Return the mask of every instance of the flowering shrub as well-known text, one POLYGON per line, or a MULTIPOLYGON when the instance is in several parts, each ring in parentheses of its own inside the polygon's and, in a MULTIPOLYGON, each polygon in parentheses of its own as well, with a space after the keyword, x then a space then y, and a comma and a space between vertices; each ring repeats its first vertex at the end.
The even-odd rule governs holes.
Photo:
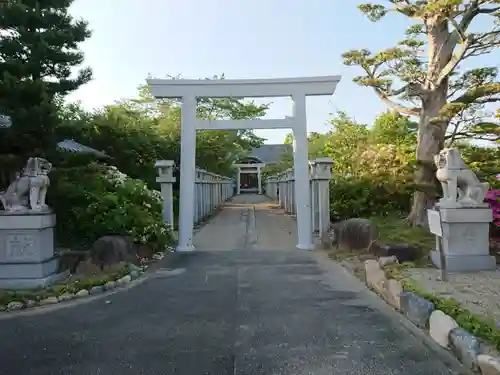
MULTIPOLYGON (((484 201, 489 204, 492 210, 493 216, 493 223, 496 227, 500 227, 500 189, 489 189, 485 196, 485 197, 484 201)), ((496 174, 496 180, 500 182, 500 174, 496 174)))
POLYGON ((485 202, 489 203, 490 206, 493 212, 493 224, 498 227, 500 227, 500 189, 490 189, 487 193, 485 197, 485 202))
POLYGON ((121 172, 116 168, 92 163, 85 166, 66 168, 57 168, 51 176, 52 187, 49 191, 49 200, 57 215, 57 237, 60 243, 71 247, 80 246, 87 246, 103 235, 116 234, 132 236, 137 243, 146 243, 160 249, 171 239, 171 230, 164 224, 162 216, 162 199, 158 191, 148 189, 143 181, 131 178, 121 172))

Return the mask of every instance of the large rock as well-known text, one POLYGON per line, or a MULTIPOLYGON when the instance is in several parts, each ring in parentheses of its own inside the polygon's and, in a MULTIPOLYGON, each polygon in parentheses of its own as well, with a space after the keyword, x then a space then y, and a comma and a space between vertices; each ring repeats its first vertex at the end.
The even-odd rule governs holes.
POLYGON ((150 245, 142 244, 138 246, 137 255, 139 259, 152 259, 154 254, 154 252, 150 245))
POLYGON ((404 292, 400 294, 400 304, 401 310, 408 319, 414 324, 418 327, 423 329, 427 328, 429 320, 431 313, 436 309, 433 303, 413 293, 409 292, 404 292))
POLYGON ((500 375, 500 358, 496 357, 497 358, 487 355, 482 354, 477 356, 477 362, 480 369, 482 375, 500 375))
POLYGON ((480 344, 478 340, 475 336, 461 328, 454 328, 450 333, 450 346, 452 350, 460 361, 468 368, 474 371, 478 371, 478 366, 477 357, 480 353, 480 344))
POLYGON ((87 251, 78 251, 68 250, 59 252, 59 257, 60 267, 63 269, 69 269, 70 273, 75 274, 80 263, 85 261, 89 255, 87 251))
POLYGON ((400 308, 400 296, 402 292, 403 294, 403 289, 400 282, 394 279, 388 279, 384 284, 384 289, 382 294, 385 300, 392 306, 399 310, 400 308))
POLYGON ((128 262, 130 263, 137 262, 137 255, 136 246, 134 243, 132 238, 127 236, 113 235, 107 235, 109 236, 104 236, 98 239, 93 245, 90 252, 90 256, 92 263, 98 265, 102 268, 114 264, 121 262, 128 262))
POLYGON ((454 319, 443 312, 439 310, 436 310, 431 313, 429 320, 429 334, 441 347, 448 348, 450 344, 449 335, 452 330, 458 327, 457 323, 454 319))
POLYGON ((367 285, 379 294, 383 294, 384 289, 384 285, 386 281, 385 273, 380 267, 378 261, 374 260, 368 260, 364 262, 365 268, 365 276, 367 285))
POLYGON ((76 274, 81 275, 89 276, 93 276, 101 274, 101 266, 93 263, 91 259, 86 259, 88 260, 79 263, 76 269, 76 274))
POLYGON ((386 244, 374 243, 371 248, 371 252, 375 255, 379 257, 388 257, 395 256, 399 262, 410 262, 418 260, 421 256, 421 250, 416 246, 408 244, 386 244))
POLYGON ((324 243, 329 242, 328 247, 332 247, 355 250, 368 250, 377 237, 376 227, 370 220, 361 218, 354 218, 330 224, 331 225, 328 234, 328 241, 323 241, 324 243))

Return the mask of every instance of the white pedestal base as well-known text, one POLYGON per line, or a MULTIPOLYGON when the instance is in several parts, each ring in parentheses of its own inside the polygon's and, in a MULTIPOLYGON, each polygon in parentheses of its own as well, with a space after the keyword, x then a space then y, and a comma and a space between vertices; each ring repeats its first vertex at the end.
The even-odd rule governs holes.
POLYGON ((70 274, 69 269, 60 273, 55 273, 44 277, 36 278, 24 278, 0 279, 0 289, 22 290, 26 290, 44 288, 67 278, 70 274))
POLYGON ((302 250, 307 250, 311 251, 315 249, 315 248, 314 244, 300 244, 300 243, 296 245, 296 248, 302 250))
MULTIPOLYGON (((496 269, 496 261, 494 257, 489 254, 489 227, 492 220, 492 212, 490 208, 486 207, 470 208, 465 207, 461 208, 440 208, 439 212, 441 220, 443 253, 445 257, 446 269, 450 271, 471 271, 492 270, 496 269)), ((437 246, 431 254, 431 260, 436 267, 441 268, 440 258, 437 246)))
POLYGON ((32 212, 18 213, 2 213, 0 215, 0 288, 17 289, 27 289, 44 287, 67 276, 67 272, 59 273, 59 259, 54 254, 54 227, 56 222, 54 214, 49 212, 41 213, 32 212))
MULTIPOLYGON (((469 256, 465 255, 457 256, 445 256, 446 270, 451 272, 470 271, 481 271, 496 270, 496 261, 495 257, 488 255, 475 255, 469 256)), ((438 251, 434 250, 431 253, 431 258, 432 262, 437 268, 441 269, 441 264, 440 255, 438 251)))
POLYGON ((180 245, 176 247, 176 252, 192 252, 196 250, 196 249, 193 245, 189 246, 184 245, 180 245))

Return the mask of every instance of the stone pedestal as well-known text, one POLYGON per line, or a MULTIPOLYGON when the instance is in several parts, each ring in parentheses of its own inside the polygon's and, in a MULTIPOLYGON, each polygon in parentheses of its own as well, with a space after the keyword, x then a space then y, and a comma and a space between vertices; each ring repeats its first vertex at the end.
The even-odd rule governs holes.
MULTIPOLYGON (((461 207, 463 208, 441 208, 439 211, 441 219, 442 233, 442 242, 447 271, 469 271, 492 270, 496 269, 496 261, 494 257, 489 255, 489 227, 492 220, 492 212, 489 207, 471 208, 461 207)), ((431 256, 432 262, 436 267, 440 268, 440 256, 437 245, 436 250, 432 251, 431 256)), ((436 241, 441 240, 437 236, 436 241)))
POLYGON ((59 273, 59 263, 58 258, 54 253, 54 228, 56 221, 55 214, 49 212, 45 213, 26 212, 20 213, 8 213, 0 212, 0 289, 32 289, 46 286, 67 277, 68 272, 59 273))

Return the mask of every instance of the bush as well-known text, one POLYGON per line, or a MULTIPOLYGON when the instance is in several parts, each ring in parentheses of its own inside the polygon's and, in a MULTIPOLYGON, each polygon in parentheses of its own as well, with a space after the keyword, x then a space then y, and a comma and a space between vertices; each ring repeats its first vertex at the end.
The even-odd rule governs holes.
POLYGON ((57 214, 56 236, 60 245, 73 247, 86 247, 102 236, 112 234, 129 235, 138 243, 147 243, 161 250, 171 239, 171 230, 163 223, 162 212, 162 200, 159 192, 147 188, 143 181, 130 178, 114 168, 95 163, 91 163, 87 165, 64 168, 56 168, 51 175, 51 186, 48 199, 57 214))
POLYGON ((368 217, 376 215, 385 215, 396 212, 409 213, 413 188, 412 183, 400 182, 396 180, 370 179, 366 177, 361 178, 355 177, 349 178, 331 180, 330 187, 330 209, 331 215, 341 220, 353 217, 368 217))

